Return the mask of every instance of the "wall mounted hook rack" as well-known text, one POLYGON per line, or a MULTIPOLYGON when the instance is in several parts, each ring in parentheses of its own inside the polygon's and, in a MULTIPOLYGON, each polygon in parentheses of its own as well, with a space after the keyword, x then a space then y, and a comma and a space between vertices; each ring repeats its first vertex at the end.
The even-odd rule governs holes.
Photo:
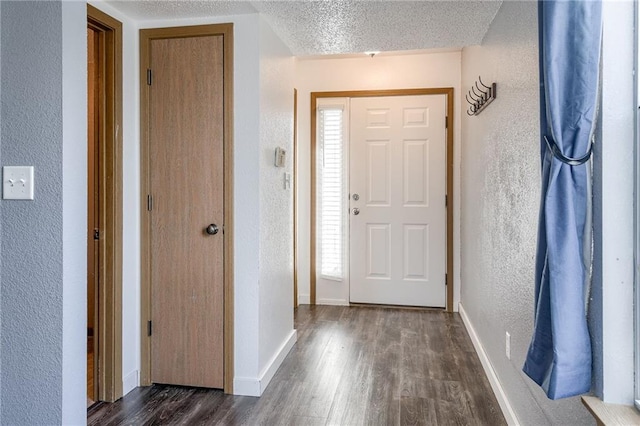
POLYGON ((466 100, 470 105, 466 112, 470 116, 479 115, 496 97, 496 88, 497 84, 495 82, 488 86, 483 83, 480 76, 465 96, 466 100))

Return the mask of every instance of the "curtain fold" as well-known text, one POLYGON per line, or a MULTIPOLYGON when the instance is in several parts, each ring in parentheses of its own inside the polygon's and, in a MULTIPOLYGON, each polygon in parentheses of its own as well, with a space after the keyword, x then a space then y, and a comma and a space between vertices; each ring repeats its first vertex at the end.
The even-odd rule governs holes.
POLYGON ((539 224, 535 282, 535 311, 534 330, 523 371, 544 389, 550 399, 566 398, 589 391, 591 384, 591 344, 587 326, 585 286, 588 282, 589 264, 584 262, 585 252, 591 244, 584 239, 590 237, 589 163, 598 102, 598 86, 602 22, 600 1, 571 1, 546 0, 538 2, 541 96, 541 142, 542 190, 539 224))

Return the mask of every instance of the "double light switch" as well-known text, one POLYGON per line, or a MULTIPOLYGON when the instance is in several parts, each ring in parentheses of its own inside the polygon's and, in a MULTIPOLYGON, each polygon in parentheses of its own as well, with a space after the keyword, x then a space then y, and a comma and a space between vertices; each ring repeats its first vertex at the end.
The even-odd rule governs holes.
POLYGON ((26 200, 34 200, 34 166, 3 166, 3 199, 26 200))

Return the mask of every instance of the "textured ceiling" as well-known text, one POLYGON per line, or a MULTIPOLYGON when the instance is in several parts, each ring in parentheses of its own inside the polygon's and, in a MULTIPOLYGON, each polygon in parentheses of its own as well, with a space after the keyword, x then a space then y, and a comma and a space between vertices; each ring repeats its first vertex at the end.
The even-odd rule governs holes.
POLYGON ((179 1, 171 0, 107 0, 105 1, 129 17, 135 20, 145 20, 193 18, 257 13, 257 10, 247 1, 197 0, 183 0, 179 1))
POLYGON ((377 1, 355 0, 295 1, 175 1, 169 0, 107 1, 128 16, 137 20, 172 19, 260 13, 296 56, 354 53, 368 51, 393 51, 441 48, 459 48, 480 43, 502 2, 497 0, 437 1, 401 1, 397 0, 377 1))

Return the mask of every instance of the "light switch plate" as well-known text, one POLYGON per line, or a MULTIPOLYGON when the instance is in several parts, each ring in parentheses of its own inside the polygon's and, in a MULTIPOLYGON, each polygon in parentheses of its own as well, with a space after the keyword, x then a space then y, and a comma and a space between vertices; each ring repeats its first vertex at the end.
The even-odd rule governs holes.
POLYGON ((24 200, 34 200, 34 166, 3 166, 3 199, 24 200))

